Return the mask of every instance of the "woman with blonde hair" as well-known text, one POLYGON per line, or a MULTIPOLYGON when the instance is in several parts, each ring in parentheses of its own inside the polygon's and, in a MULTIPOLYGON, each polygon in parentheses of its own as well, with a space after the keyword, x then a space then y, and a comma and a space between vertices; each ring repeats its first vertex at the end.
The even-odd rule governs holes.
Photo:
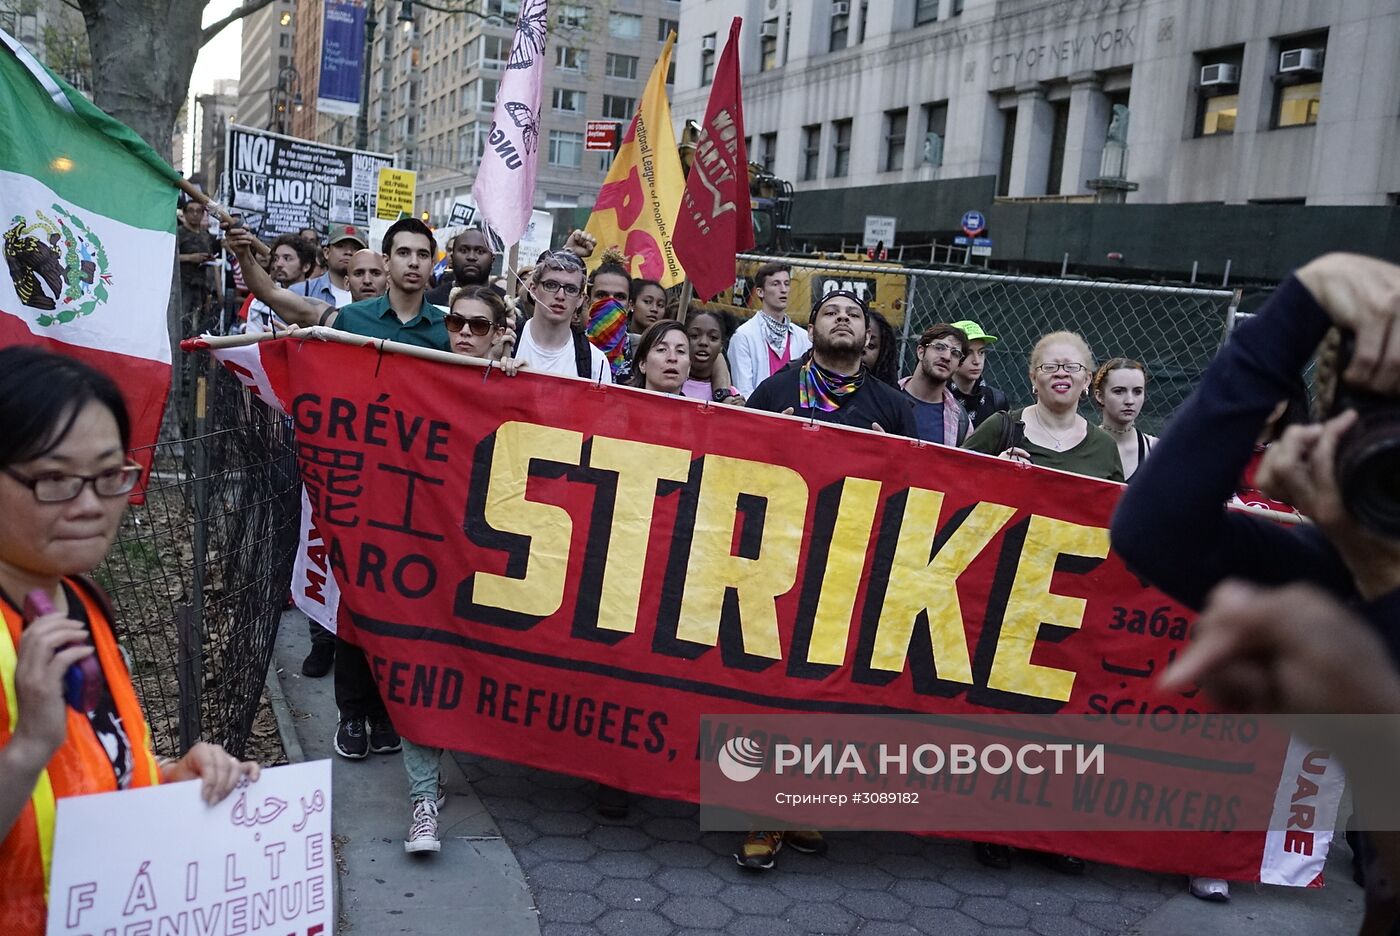
POLYGON ((1125 479, 1130 479, 1158 439, 1137 428, 1136 422, 1144 409, 1147 377, 1145 366, 1141 362, 1124 357, 1115 357, 1104 363, 1095 374, 1091 386, 1092 398, 1101 411, 1101 428, 1112 437, 1117 446, 1125 479))
POLYGON ((1114 441, 1078 414, 1078 405, 1087 397, 1094 364, 1092 353, 1080 334, 1060 330, 1043 336, 1037 343, 1030 357, 1029 377, 1036 402, 1022 409, 993 414, 967 438, 962 447, 1010 460, 1113 481, 1124 481, 1123 465, 1114 441))

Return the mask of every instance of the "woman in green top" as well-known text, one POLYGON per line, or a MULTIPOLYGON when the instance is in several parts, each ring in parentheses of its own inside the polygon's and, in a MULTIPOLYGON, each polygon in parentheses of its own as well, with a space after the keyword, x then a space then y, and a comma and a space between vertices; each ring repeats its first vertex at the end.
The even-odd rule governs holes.
POLYGON ((1029 375, 1036 403, 1022 409, 993 414, 965 442, 963 447, 1015 461, 1113 481, 1125 480, 1119 452, 1113 439, 1078 415, 1077 406, 1086 395, 1093 372, 1093 355, 1082 337, 1075 332, 1059 331, 1042 336, 1031 354, 1029 375), (1016 434, 1008 431, 1008 421, 1023 425, 1020 445, 1007 444, 1016 434))

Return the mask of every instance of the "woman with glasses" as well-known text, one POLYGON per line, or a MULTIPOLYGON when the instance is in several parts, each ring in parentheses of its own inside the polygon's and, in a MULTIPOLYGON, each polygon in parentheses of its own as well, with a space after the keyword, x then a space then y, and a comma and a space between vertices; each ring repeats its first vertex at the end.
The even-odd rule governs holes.
POLYGON ((1136 421, 1141 414, 1145 405, 1146 368, 1142 363, 1128 358, 1118 357, 1105 362, 1096 373, 1092 383, 1092 398, 1102 413, 1100 428, 1112 437, 1118 449, 1125 479, 1130 479, 1150 452, 1157 439, 1137 428, 1136 421))
POLYGON ((45 929, 47 877, 57 798, 200 779, 206 803, 221 801, 243 778, 257 779, 258 765, 238 760, 216 745, 199 742, 177 761, 157 757, 121 651, 114 637, 110 602, 86 574, 102 562, 112 544, 141 471, 127 457, 131 428, 124 401, 111 379, 72 358, 28 347, 0 348, 0 632, 0 861, 0 931, 9 936, 39 936, 45 929))
POLYGON ((963 447, 1025 464, 1032 464, 1111 481, 1124 481, 1123 467, 1114 441, 1078 414, 1078 406, 1087 396, 1093 365, 1093 355, 1081 335, 1062 330, 1042 336, 1031 354, 1029 375, 1035 403, 1020 410, 993 414, 968 437, 963 447))

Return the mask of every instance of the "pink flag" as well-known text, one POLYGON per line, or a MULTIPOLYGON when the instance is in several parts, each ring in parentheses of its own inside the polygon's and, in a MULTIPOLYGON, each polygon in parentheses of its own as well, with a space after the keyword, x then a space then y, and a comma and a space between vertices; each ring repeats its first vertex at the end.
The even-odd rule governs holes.
POLYGON ((548 21, 547 0, 521 0, 514 39, 505 74, 498 91, 496 107, 484 154, 473 187, 473 196, 487 223, 507 245, 518 242, 528 226, 533 205, 539 143, 542 78, 548 21))

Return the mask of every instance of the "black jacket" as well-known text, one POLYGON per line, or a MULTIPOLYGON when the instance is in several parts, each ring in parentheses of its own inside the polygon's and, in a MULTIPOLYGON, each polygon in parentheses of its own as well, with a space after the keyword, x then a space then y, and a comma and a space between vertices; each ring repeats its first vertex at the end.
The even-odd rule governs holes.
POLYGON ((970 393, 963 393, 952 381, 949 386, 952 393, 967 413, 973 429, 977 428, 984 420, 996 412, 1009 412, 1008 399, 1002 391, 986 384, 984 378, 980 378, 970 393))
POLYGON ((759 384, 747 401, 747 407, 780 413, 791 406, 794 415, 819 421, 870 429, 875 422, 888 433, 917 439, 917 432, 911 400, 904 393, 868 374, 860 389, 850 396, 839 409, 830 412, 802 407, 799 402, 799 377, 802 361, 791 363, 759 384))

